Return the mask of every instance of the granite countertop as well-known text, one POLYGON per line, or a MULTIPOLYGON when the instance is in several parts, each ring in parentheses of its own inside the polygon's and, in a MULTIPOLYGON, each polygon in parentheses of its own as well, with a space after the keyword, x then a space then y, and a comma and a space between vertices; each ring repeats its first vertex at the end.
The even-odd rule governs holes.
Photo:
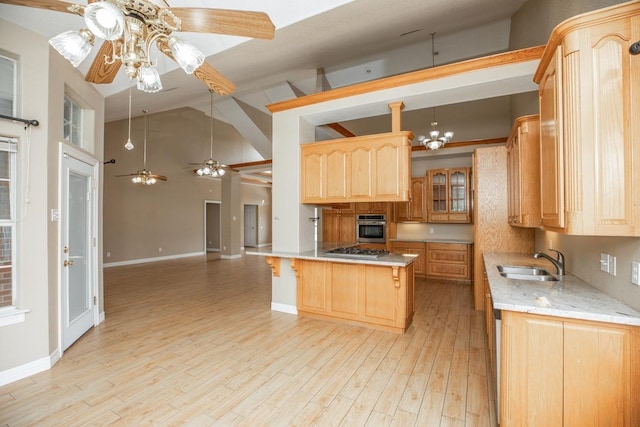
POLYGON ((473 240, 459 239, 437 238, 398 238, 394 239, 389 239, 389 241, 394 242, 421 242, 430 243, 428 242, 435 243, 450 243, 469 244, 473 244, 473 240))
POLYGON ((555 267, 547 260, 533 258, 532 254, 484 253, 483 256, 493 303, 494 309, 531 313, 577 319, 598 321, 636 326, 640 326, 640 313, 575 276, 569 274, 562 276, 555 275, 555 267), (509 279, 500 276, 497 265, 537 266, 541 267, 552 273, 559 280, 550 282, 509 279))
POLYGON ((382 266, 393 266, 406 267, 415 261, 418 255, 408 254, 400 254, 392 253, 374 258, 355 258, 353 257, 345 258, 325 253, 326 251, 337 247, 352 246, 358 245, 357 243, 347 244, 343 243, 319 242, 319 246, 315 249, 307 251, 295 252, 279 251, 268 248, 253 250, 247 250, 246 254, 250 255, 271 256, 285 258, 308 259, 306 260, 327 261, 342 263, 379 265, 382 266))

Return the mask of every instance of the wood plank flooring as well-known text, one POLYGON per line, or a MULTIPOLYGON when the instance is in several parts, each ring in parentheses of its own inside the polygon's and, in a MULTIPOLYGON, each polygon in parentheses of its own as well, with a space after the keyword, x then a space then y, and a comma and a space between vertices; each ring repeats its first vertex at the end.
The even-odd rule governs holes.
POLYGON ((412 325, 404 335, 270 311, 271 271, 263 257, 245 256, 236 260, 219 260, 210 256, 105 269, 105 322, 87 332, 52 369, 0 388, 0 426, 84 426, 88 425, 143 426, 495 426, 495 407, 487 374, 487 347, 483 313, 472 310, 472 292, 469 285, 421 279, 416 280, 416 311, 412 325))

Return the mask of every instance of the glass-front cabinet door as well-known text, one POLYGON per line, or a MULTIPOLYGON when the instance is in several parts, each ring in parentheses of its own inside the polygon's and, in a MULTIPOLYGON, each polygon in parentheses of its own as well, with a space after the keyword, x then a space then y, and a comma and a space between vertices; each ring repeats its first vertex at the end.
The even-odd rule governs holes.
POLYGON ((428 210, 428 222, 455 223, 471 223, 471 217, 469 199, 469 182, 470 168, 457 168, 455 169, 436 169, 428 171, 429 182, 428 186, 429 194, 427 202, 428 210))

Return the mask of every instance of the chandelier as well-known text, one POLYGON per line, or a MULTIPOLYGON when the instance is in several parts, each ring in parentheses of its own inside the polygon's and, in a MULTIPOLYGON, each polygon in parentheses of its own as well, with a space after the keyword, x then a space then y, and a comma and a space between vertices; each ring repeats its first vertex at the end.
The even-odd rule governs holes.
POLYGON ((210 158, 204 161, 201 166, 194 172, 199 176, 222 177, 225 173, 224 165, 217 161, 213 159, 213 128, 214 124, 213 103, 213 92, 214 91, 210 90, 211 97, 210 110, 210 118, 211 122, 210 129, 210 158))
POLYGON ((152 44, 156 42, 160 50, 174 59, 187 74, 193 74, 195 70, 203 64, 205 57, 197 48, 190 43, 170 33, 181 30, 181 20, 168 8, 158 8, 151 0, 104 0, 91 3, 85 6, 76 4, 69 5, 70 11, 84 17, 87 29, 66 31, 50 39, 49 43, 76 68, 87 57, 91 50, 96 36, 111 43, 111 52, 106 52, 104 60, 106 65, 123 64, 127 75, 131 80, 137 79, 137 89, 151 93, 162 90, 162 85, 155 61, 151 59, 150 51, 152 44))
MULTIPOLYGON (((445 131, 440 137, 440 131, 436 130, 437 125, 435 107, 432 107, 433 119, 431 123, 432 130, 429 132, 429 136, 420 135, 417 139, 420 144, 432 150, 436 150, 447 144, 454 136, 454 132, 450 131, 445 131)), ((435 56, 439 53, 435 51, 435 44, 434 40, 436 32, 429 34, 431 35, 432 49, 432 67, 435 66, 435 56)))

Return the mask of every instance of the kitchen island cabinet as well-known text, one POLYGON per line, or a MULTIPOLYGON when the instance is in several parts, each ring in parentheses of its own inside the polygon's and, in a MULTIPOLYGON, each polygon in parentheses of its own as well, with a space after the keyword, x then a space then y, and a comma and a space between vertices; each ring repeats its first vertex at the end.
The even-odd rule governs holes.
POLYGON ((300 315, 351 322, 399 333, 404 333, 411 323, 414 312, 414 275, 413 262, 405 267, 395 266, 384 266, 367 263, 334 262, 330 260, 291 259, 291 264, 297 276, 297 308, 300 315))

